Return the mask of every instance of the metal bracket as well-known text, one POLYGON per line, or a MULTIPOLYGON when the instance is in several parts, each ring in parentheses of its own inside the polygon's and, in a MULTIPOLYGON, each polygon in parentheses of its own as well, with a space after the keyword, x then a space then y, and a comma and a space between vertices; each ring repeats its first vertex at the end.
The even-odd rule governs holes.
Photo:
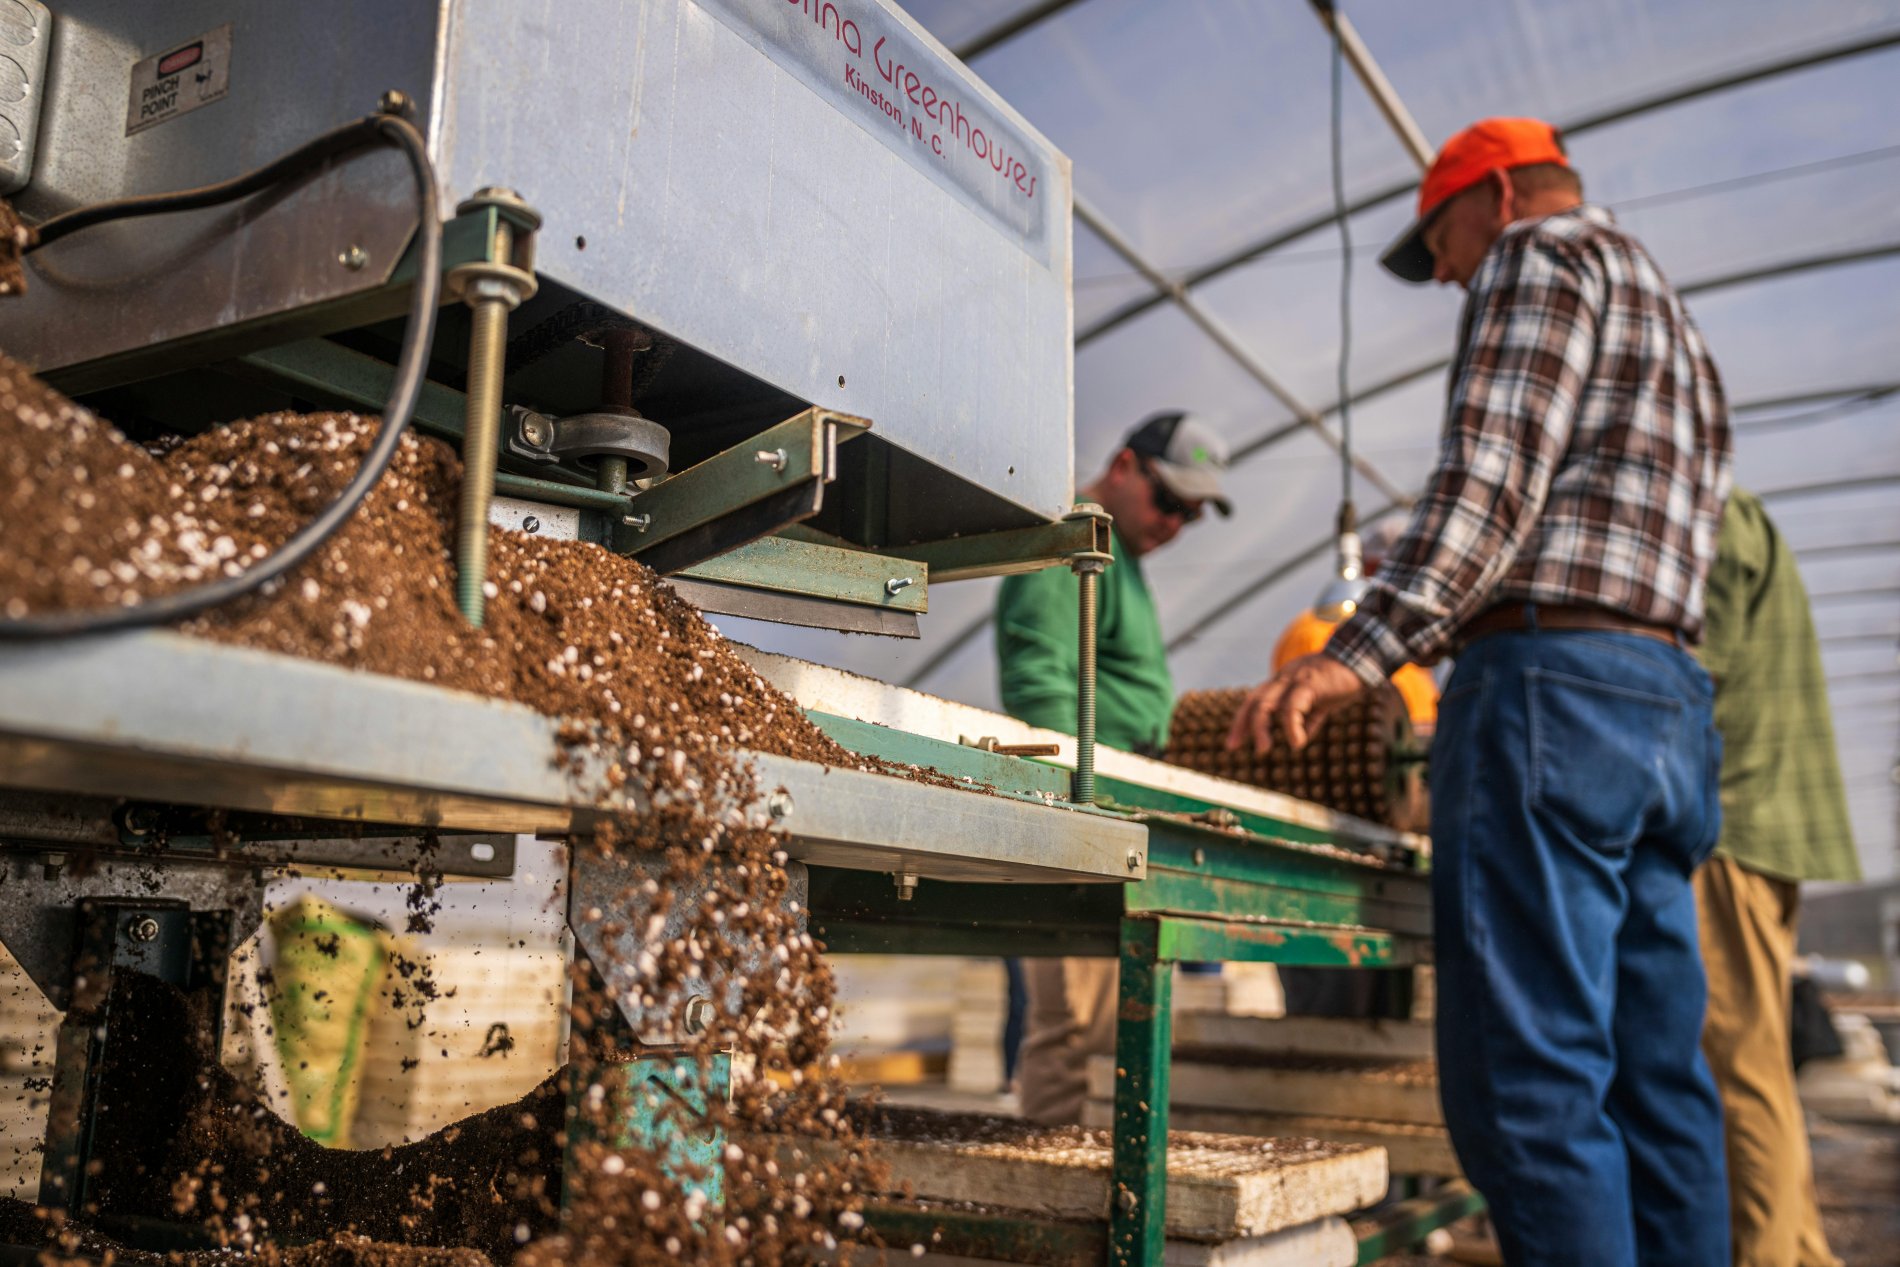
POLYGON ((622 525, 614 532, 613 547, 638 559, 667 576, 772 534, 816 514, 823 504, 824 486, 837 478, 837 446, 863 434, 872 425, 864 419, 813 407, 650 488, 632 498, 632 513, 652 520, 643 531, 622 525), (773 462, 761 461, 760 454, 771 454, 773 462))

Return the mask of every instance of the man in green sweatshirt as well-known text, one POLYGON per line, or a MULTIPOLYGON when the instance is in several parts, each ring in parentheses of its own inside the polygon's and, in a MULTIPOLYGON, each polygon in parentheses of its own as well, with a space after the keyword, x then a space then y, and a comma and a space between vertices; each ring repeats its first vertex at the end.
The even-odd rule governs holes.
POLYGON ((1723 741, 1720 787, 1722 822, 1719 849, 1693 876, 1709 995, 1702 1044, 1723 1102, 1734 1267, 1840 1267, 1825 1241, 1816 1202, 1806 1127, 1797 1093, 1790 1048, 1790 998, 1800 882, 1860 879, 1817 635, 1794 554, 1755 495, 1736 487, 1727 500, 1708 588, 1702 662, 1715 681, 1714 719, 1723 741))
MULTIPOLYGON (((1165 743, 1175 695, 1156 606, 1142 569, 1142 558, 1171 541, 1211 504, 1224 516, 1232 512, 1219 481, 1227 459, 1226 446, 1207 424, 1179 411, 1153 415, 1132 431, 1097 478, 1079 491, 1080 499, 1100 504, 1114 517, 1114 561, 1099 582, 1097 654, 1097 740, 1105 746, 1155 754, 1165 743)), ((1024 1116, 1050 1126, 1078 1122, 1085 1095, 1085 1065, 1089 1054, 1113 1052, 1118 964, 1113 959, 1033 959, 1026 964, 1028 1016, 1021 1060, 1021 1105, 1024 1116)), ((995 613, 1002 705, 1011 715, 1036 726, 1072 733, 1077 718, 1078 584, 1068 569, 1054 568, 1005 579, 995 613)))

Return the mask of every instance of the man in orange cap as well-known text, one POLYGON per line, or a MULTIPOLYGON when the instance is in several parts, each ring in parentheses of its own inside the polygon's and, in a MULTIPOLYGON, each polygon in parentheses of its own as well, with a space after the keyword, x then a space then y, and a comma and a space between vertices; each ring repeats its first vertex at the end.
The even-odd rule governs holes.
POLYGON ((1229 742, 1269 747, 1274 723, 1297 748, 1328 713, 1404 664, 1458 656, 1439 709, 1431 772, 1438 1065, 1447 1126, 1466 1173, 1488 1200, 1507 1262, 1598 1267, 1638 1263, 1730 1267, 1721 1105, 1699 1046, 1706 994, 1689 876, 1715 843, 1719 819, 1711 682, 1687 649, 1702 633, 1706 582, 1730 477, 1730 432, 1721 384, 1698 329, 1648 253, 1600 208, 1586 204, 1556 129, 1536 119, 1487 119, 1448 140, 1421 184, 1418 219, 1383 259, 1404 280, 1454 282, 1468 290, 1438 462, 1407 531, 1323 651, 1289 662, 1242 706, 1229 742))

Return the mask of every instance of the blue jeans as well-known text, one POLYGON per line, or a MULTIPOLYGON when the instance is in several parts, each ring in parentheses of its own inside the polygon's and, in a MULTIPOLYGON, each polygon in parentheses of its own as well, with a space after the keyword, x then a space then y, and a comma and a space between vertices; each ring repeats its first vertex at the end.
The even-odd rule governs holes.
POLYGON ((1450 1135, 1464 1170, 1489 1203, 1507 1263, 1522 1265, 1730 1267, 1722 1110, 1699 1044, 1706 998, 1690 874, 1716 843, 1719 743, 1711 718, 1711 681, 1679 648, 1635 634, 1529 630, 1481 637, 1461 655, 1440 707, 1431 765, 1434 919, 1438 980, 1437 1037, 1442 1099, 1450 1135))

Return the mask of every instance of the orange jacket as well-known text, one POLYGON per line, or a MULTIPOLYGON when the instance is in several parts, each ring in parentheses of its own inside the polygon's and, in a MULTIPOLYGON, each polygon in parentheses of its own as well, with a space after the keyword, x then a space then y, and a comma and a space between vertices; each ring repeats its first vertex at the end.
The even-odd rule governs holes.
MULTIPOLYGON (((1437 684, 1428 670, 1416 664, 1406 664, 1394 673, 1391 680, 1405 701, 1414 728, 1428 730, 1435 726, 1438 696, 1437 684)), ((1275 648, 1273 662, 1275 672, 1289 660, 1322 650, 1336 627, 1336 622, 1326 621, 1308 609, 1294 619, 1282 634, 1275 648)))

